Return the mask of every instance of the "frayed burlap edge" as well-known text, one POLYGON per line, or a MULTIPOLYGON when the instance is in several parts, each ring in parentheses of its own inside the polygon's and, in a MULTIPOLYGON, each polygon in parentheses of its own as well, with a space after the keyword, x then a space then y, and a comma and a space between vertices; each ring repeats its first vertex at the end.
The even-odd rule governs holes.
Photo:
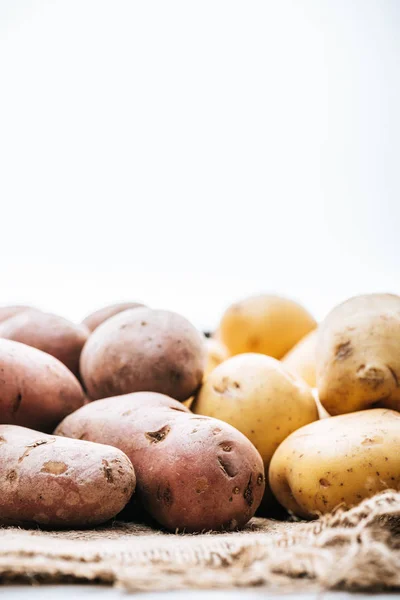
POLYGON ((15 580, 42 582, 99 582, 121 586, 130 591, 148 591, 237 587, 262 585, 287 591, 305 589, 338 589, 371 591, 400 588, 400 545, 397 540, 400 527, 400 492, 386 491, 347 511, 339 510, 310 523, 289 523, 263 519, 254 519, 245 531, 219 534, 177 535, 154 531, 148 526, 116 522, 111 526, 85 531, 46 532, 38 530, 29 531, 16 528, 0 528, 0 580, 4 582, 15 580))

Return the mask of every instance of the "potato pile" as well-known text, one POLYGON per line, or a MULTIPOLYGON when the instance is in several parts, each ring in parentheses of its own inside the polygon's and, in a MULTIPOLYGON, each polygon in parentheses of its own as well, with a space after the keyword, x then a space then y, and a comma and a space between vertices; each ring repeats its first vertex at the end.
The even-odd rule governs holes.
POLYGON ((373 294, 347 299, 318 324, 309 312, 293 300, 263 294, 237 302, 226 310, 214 335, 206 338, 183 315, 130 302, 106 306, 87 316, 80 325, 28 306, 0 307, 0 523, 55 528, 89 527, 101 524, 123 512, 124 518, 137 520, 147 513, 157 525, 175 533, 241 529, 254 515, 275 516, 277 506, 302 518, 313 518, 342 506, 349 507, 383 489, 400 487, 400 297, 387 294, 373 294))
POLYGON ((195 415, 182 403, 194 397, 208 371, 227 357, 227 350, 215 340, 209 340, 181 315, 166 310, 153 310, 137 303, 126 303, 106 307, 86 317, 82 324, 74 324, 61 317, 28 307, 6 307, 0 310, 0 462, 0 479, 3 493, 0 502, 0 523, 52 527, 86 527, 105 522, 124 510, 132 519, 140 518, 143 509, 161 526, 172 531, 232 530, 243 527, 255 513, 264 496, 265 472, 261 456, 249 439, 229 424, 209 417, 195 415))

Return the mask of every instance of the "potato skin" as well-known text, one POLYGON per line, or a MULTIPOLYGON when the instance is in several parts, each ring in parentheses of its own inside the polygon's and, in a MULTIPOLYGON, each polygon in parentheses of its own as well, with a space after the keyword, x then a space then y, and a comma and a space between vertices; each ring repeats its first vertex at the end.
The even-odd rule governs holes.
POLYGON ((96 329, 89 338, 81 355, 80 371, 90 399, 97 399, 139 391, 152 391, 166 394, 180 401, 187 400, 198 388, 202 380, 205 364, 205 346, 203 337, 190 322, 178 314, 163 310, 153 310, 146 308, 138 308, 125 311, 110 318, 96 329))
POLYGON ((253 352, 265 354, 280 359, 303 337, 317 326, 316 321, 302 306, 290 299, 265 294, 247 298, 230 306, 223 315, 219 328, 219 335, 231 355, 253 352))
POLYGON ((284 366, 295 375, 301 377, 310 387, 315 388, 316 386, 316 350, 318 329, 314 329, 300 340, 282 359, 284 366))
POLYGON ((84 401, 83 391, 79 383, 72 373, 59 361, 53 357, 35 348, 10 340, 0 339, 0 423, 19 425, 33 428, 45 432, 51 432, 63 418, 83 405, 84 401))
POLYGON ((218 420, 195 416, 180 403, 166 396, 157 393, 141 392, 93 402, 65 419, 55 431, 59 435, 104 442, 117 447, 124 451, 131 460, 137 476, 137 493, 144 507, 156 521, 171 531, 180 530, 193 531, 241 528, 254 515, 263 495, 265 480, 262 459, 257 451, 247 438, 230 426, 218 420))
POLYGON ((336 307, 324 320, 319 329, 317 349, 317 386, 321 403, 331 415, 341 414, 361 410, 380 402, 382 406, 400 410, 400 297, 388 294, 372 294, 352 298, 336 307))
POLYGON ((83 527, 102 523, 117 515, 128 502, 135 488, 135 474, 129 459, 120 451, 109 446, 52 436, 14 425, 0 425, 0 523, 30 526, 37 524, 49 527, 83 527))
POLYGON ((144 307, 144 305, 140 303, 132 302, 126 302, 106 306, 88 315, 82 322, 92 333, 98 326, 111 317, 125 310, 136 308, 144 307))
MULTIPOLYGON (((281 442, 294 431, 307 424, 318 419, 317 407, 311 390, 302 379, 293 377, 278 360, 261 354, 249 353, 232 357, 214 369, 209 375, 199 391, 191 407, 193 413, 220 419, 237 428, 255 445, 263 460, 266 473, 273 454, 281 442)), ((262 511, 267 514, 270 495, 267 488, 262 511)))
POLYGON ((84 325, 75 324, 60 316, 35 310, 29 310, 21 312, 10 318, 0 323, 0 338, 7 339, 23 343, 43 351, 55 357, 68 367, 75 376, 79 378, 79 360, 82 349, 89 335, 89 330, 84 325))
POLYGON ((301 517, 311 518, 331 511, 340 505, 351 507, 380 491, 387 489, 400 489, 400 456, 399 451, 400 429, 400 413, 387 409, 371 409, 344 415, 336 416, 312 423, 298 430, 291 435, 279 446, 272 459, 269 472, 269 480, 271 488, 279 502, 289 510, 301 517))
POLYGON ((228 352, 224 345, 219 341, 210 337, 205 340, 205 344, 207 352, 207 359, 204 377, 207 377, 209 373, 214 370, 217 366, 229 358, 228 352))

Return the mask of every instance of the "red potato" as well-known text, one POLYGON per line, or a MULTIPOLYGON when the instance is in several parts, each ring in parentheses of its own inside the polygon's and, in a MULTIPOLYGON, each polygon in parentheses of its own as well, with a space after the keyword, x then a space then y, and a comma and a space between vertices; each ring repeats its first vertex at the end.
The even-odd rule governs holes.
POLYGON ((126 310, 136 308, 144 307, 144 305, 140 303, 132 302, 128 302, 124 303, 120 303, 107 306, 100 309, 88 315, 82 322, 92 332, 101 324, 108 319, 117 314, 126 310))
POLYGON ((75 376, 79 378, 79 362, 82 349, 89 335, 89 331, 87 327, 81 324, 75 324, 60 316, 35 310, 28 310, 17 314, 10 318, 0 323, 0 338, 3 338, 23 343, 43 351, 55 357, 68 367, 75 376))
POLYGON ((63 418, 83 405, 84 401, 83 391, 77 379, 62 363, 53 357, 37 349, 15 341, 0 339, 0 423, 22 425, 50 433, 63 418))
POLYGON ((102 523, 116 516, 125 506, 130 499, 135 487, 135 474, 131 463, 124 453, 110 446, 52 436, 14 425, 0 425, 0 524, 12 524, 31 526, 36 524, 59 528, 84 527, 102 523))
POLYGON ((165 394, 181 401, 187 400, 197 389, 201 383, 206 362, 206 351, 204 338, 188 320, 174 312, 144 308, 138 308, 125 311, 109 319, 97 328, 90 336, 81 354, 80 371, 86 389, 90 398, 97 399, 139 391, 151 391, 165 394))
POLYGON ((56 430, 57 435, 102 442, 120 448, 131 460, 137 476, 137 494, 144 507, 155 520, 169 530, 201 531, 206 530, 234 529, 243 527, 254 514, 262 499, 265 485, 264 467, 260 454, 246 437, 230 425, 216 419, 194 415, 180 403, 164 395, 146 392, 105 399, 90 403, 65 419, 56 430))

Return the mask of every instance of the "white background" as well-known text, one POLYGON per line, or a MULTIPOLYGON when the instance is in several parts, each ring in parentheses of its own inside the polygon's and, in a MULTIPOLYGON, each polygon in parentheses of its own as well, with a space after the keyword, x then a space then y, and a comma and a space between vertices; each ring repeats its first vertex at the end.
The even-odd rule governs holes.
POLYGON ((393 0, 225 0, 31 0, 0 0, 0 303, 28 302, 75 319, 108 302, 132 299, 182 312, 199 326, 213 327, 227 303, 253 292, 274 291, 299 299, 320 318, 337 302, 359 292, 388 290, 400 293, 400 150, 400 2, 393 0))

